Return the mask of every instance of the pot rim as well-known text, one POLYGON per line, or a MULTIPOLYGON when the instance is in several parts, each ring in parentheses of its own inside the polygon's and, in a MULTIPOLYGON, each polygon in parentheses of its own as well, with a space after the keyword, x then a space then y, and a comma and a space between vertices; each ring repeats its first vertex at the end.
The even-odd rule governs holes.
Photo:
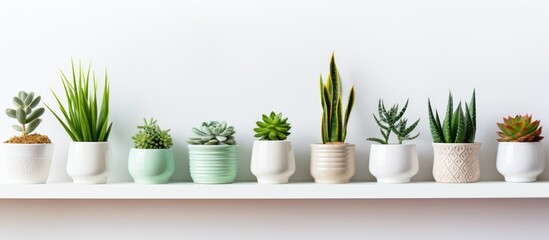
POLYGON ((232 147, 236 147, 240 146, 238 144, 236 145, 200 145, 188 144, 186 145, 190 148, 225 148, 232 147))
POLYGON ((108 144, 111 143, 107 141, 103 142, 77 142, 73 141, 69 143, 71 144, 86 145, 95 145, 104 144, 108 144))
POLYGON ((53 143, 39 143, 35 144, 19 143, 2 143, 3 146, 10 146, 23 147, 27 147, 44 146, 52 146, 55 144, 53 143))
POLYGON ((498 144, 504 144, 517 145, 521 145, 536 144, 542 144, 541 141, 537 141, 535 142, 498 142, 498 144))
POLYGON ((289 140, 256 140, 258 139, 254 140, 254 142, 269 143, 273 143, 288 142, 292 142, 289 140))
POLYGON ((416 144, 412 143, 405 143, 401 144, 395 143, 384 144, 376 143, 372 143, 371 146, 389 147, 399 147, 412 146, 416 146, 416 144))
POLYGON ((141 149, 133 147, 129 149, 133 150, 146 151, 163 151, 168 150, 172 151, 172 148, 160 149, 141 149))
POLYGON ((433 141, 432 145, 434 146, 438 145, 443 146, 450 146, 454 145, 452 146, 461 145, 471 145, 469 146, 476 145, 481 145, 481 142, 467 143, 434 143, 433 141))
POLYGON ((330 146, 332 147, 346 145, 350 145, 354 146, 356 144, 349 143, 343 142, 345 143, 337 144, 332 144, 316 143, 312 143, 311 146, 330 146))

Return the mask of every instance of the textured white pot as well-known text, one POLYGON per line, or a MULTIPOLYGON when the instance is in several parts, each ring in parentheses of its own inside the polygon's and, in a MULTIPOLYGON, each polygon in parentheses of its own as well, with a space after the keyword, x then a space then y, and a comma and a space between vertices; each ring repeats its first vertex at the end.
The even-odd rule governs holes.
POLYGON ((477 182, 480 177, 480 172, 479 155, 480 143, 433 143, 434 153, 433 176, 437 182, 450 183, 470 183, 477 182))
POLYGON ((54 148, 54 144, 24 144, 2 143, 2 149, 5 171, 8 183, 25 184, 41 184, 46 182, 48 178, 50 170, 52 157, 54 148))
POLYGON ((67 164, 67 173, 72 178, 74 183, 87 184, 103 184, 107 182, 107 179, 110 175, 110 166, 111 150, 110 143, 106 142, 70 142, 67 164))
POLYGON ((506 182, 531 182, 536 181, 537 176, 543 172, 545 167, 545 154, 543 146, 541 142, 500 142, 498 146, 497 159, 497 169, 505 178, 506 182))
POLYGON ((370 150, 369 169, 372 175, 374 175, 379 183, 405 183, 410 182, 410 179, 417 174, 419 168, 418 163, 418 156, 415 144, 372 144, 370 150))
POLYGON ((251 171, 257 178, 258 183, 277 184, 287 183, 295 171, 295 159, 291 141, 272 141, 266 140, 264 141, 255 141, 253 146, 251 162, 251 171))
POLYGON ((355 145, 344 143, 342 144, 311 144, 311 158, 310 171, 316 183, 346 183, 350 181, 355 172, 355 145))

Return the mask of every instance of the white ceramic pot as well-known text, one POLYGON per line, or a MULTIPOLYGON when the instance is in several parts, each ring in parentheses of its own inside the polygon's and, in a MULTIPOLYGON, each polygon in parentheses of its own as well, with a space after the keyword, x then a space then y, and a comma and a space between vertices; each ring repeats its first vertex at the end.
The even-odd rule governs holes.
POLYGON ((369 169, 372 175, 374 175, 379 183, 405 183, 410 182, 410 179, 417 174, 419 168, 418 163, 418 156, 415 144, 372 144, 370 150, 369 169))
POLYGON ((251 171, 257 178, 258 183, 277 184, 287 183, 295 171, 295 158, 291 142, 287 141, 272 141, 267 140, 263 141, 255 141, 253 146, 251 162, 251 171))
POLYGON ((74 183, 85 184, 105 184, 110 174, 110 166, 111 150, 110 143, 106 142, 70 142, 67 164, 67 173, 72 178, 74 183))
POLYGON ((46 182, 48 178, 50 170, 54 147, 54 144, 26 144, 2 143, 2 149, 4 164, 4 168, 8 183, 25 184, 41 184, 46 182))
POLYGON ((311 144, 311 159, 310 168, 311 174, 315 180, 316 183, 345 183, 350 182, 350 180, 353 176, 355 172, 355 145, 344 143, 342 144, 311 144))
POLYGON ((481 144, 479 143, 433 143, 434 152, 433 175, 437 182, 450 183, 469 183, 478 182, 480 176, 479 151, 481 144))
POLYGON ((536 181, 537 176, 543 172, 545 167, 545 154, 543 146, 541 142, 500 142, 498 146, 497 159, 497 169, 505 178, 506 182, 531 182, 536 181))

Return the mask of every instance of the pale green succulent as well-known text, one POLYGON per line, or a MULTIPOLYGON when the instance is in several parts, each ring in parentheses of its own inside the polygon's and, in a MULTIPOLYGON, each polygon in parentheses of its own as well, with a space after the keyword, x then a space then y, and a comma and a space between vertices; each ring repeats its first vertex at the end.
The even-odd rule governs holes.
POLYGON ((38 127, 41 122, 40 116, 42 116, 45 111, 43 107, 36 108, 40 102, 41 98, 39 95, 35 97, 33 92, 28 92, 20 91, 17 96, 13 98, 15 109, 10 108, 6 109, 6 114, 10 117, 16 119, 20 125, 13 125, 12 127, 17 131, 21 132, 23 136, 25 136, 31 133, 38 127))
POLYGON ((145 125, 136 127, 140 130, 138 132, 135 136, 131 137, 134 142, 134 147, 138 149, 170 149, 173 145, 172 138, 169 133, 170 129, 162 130, 157 124, 157 120, 152 119, 151 117, 150 121, 144 120, 145 125))
POLYGON ((190 137, 187 142, 192 145, 237 145, 234 136, 235 131, 233 126, 227 126, 227 123, 223 121, 222 122, 216 121, 210 121, 209 123, 203 122, 200 128, 193 128, 192 130, 196 137, 190 137))

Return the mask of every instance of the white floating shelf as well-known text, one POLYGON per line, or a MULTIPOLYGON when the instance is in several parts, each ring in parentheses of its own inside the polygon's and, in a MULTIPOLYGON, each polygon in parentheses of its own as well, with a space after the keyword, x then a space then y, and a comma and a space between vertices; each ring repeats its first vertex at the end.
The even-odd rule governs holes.
POLYGON ((146 185, 130 183, 113 183, 102 185, 81 185, 70 183, 54 183, 39 185, 0 185, 0 199, 434 199, 457 198, 465 199, 470 198, 549 198, 549 182, 519 183, 493 182, 481 182, 469 184, 449 184, 429 182, 418 182, 406 184, 381 184, 369 182, 362 183, 334 184, 294 183, 279 185, 266 185, 254 183, 239 183, 216 185, 207 185, 188 183, 175 183, 160 185, 146 185))

